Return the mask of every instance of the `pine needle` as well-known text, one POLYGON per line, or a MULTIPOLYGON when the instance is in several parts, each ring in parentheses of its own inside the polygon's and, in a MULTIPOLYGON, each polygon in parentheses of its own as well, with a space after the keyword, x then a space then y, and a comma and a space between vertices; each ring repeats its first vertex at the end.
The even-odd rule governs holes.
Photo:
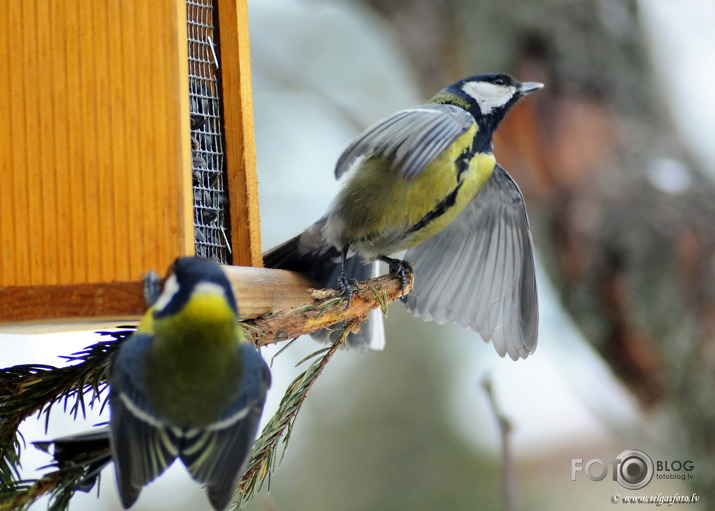
POLYGON ((64 409, 69 411, 75 418, 79 415, 85 416, 87 406, 92 406, 99 401, 106 388, 106 379, 109 360, 121 341, 130 335, 131 331, 101 332, 99 334, 113 336, 112 340, 98 342, 70 356, 62 357, 74 365, 59 368, 46 365, 20 365, 0 370, 0 456, 0 489, 13 485, 18 475, 21 447, 17 429, 22 421, 34 414, 45 414, 47 419, 54 405, 61 402, 64 409))

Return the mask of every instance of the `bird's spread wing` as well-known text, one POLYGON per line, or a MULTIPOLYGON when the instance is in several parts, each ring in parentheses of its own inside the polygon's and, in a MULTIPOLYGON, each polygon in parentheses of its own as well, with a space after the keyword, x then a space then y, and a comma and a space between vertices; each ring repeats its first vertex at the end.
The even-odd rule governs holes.
POLYGON ((209 499, 215 509, 225 509, 233 496, 244 466, 250 454, 262 411, 262 405, 253 407, 246 410, 247 414, 228 428, 203 431, 189 432, 185 438, 186 446, 181 457, 193 478, 206 484, 209 499))
POLYGON ((111 428, 112 432, 112 444, 119 494, 125 508, 130 507, 137 499, 142 487, 154 479, 164 471, 178 455, 178 436, 171 430, 167 428, 158 428, 140 419, 125 406, 113 403, 111 428))
POLYGON ((187 431, 183 440, 181 458, 195 480, 206 483, 209 499, 215 509, 224 509, 230 501, 243 468, 250 454, 271 380, 270 371, 256 349, 245 343, 240 349, 243 366, 242 381, 239 392, 220 421, 203 431, 187 431))
POLYGON ((475 120, 466 110, 450 105, 422 105, 399 111, 369 128, 349 145, 336 164, 335 174, 338 179, 353 166, 360 158, 374 156, 392 159, 394 167, 400 170, 405 179, 414 178, 459 137, 475 125, 475 120))
POLYGON ((113 364, 110 378, 111 382, 111 417, 110 426, 112 441, 112 447, 119 493, 124 507, 129 507, 135 502, 143 486, 154 479, 164 471, 178 455, 179 432, 166 427, 151 415, 142 384, 141 361, 151 338, 148 334, 135 333, 126 343, 117 356, 122 356, 122 364, 113 364))
POLYGON ((538 304, 535 278, 533 246, 523 199, 518 187, 503 168, 496 164, 493 174, 480 192, 457 218, 441 232, 408 251, 405 258, 415 265, 415 284, 413 292, 407 296, 407 307, 413 314, 439 323, 454 322, 477 331, 485 341, 492 341, 498 353, 503 357, 507 352, 512 359, 525 358, 535 350, 537 341, 538 319, 538 304))

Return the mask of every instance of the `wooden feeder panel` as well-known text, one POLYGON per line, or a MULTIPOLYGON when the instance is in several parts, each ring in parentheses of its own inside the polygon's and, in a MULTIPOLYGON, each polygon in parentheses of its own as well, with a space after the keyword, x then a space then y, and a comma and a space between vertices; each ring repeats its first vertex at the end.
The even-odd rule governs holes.
POLYGON ((133 317, 143 311, 140 276, 151 268, 163 273, 176 256, 197 254, 235 265, 261 266, 255 158, 253 136, 247 11, 245 0, 188 0, 159 0, 148 2, 22 0, 5 2, 0 22, 0 76, 5 77, 5 98, 0 104, 0 169, 3 175, 0 184, 0 323, 106 317, 133 317), (190 113, 203 117, 203 124, 191 132, 190 113))

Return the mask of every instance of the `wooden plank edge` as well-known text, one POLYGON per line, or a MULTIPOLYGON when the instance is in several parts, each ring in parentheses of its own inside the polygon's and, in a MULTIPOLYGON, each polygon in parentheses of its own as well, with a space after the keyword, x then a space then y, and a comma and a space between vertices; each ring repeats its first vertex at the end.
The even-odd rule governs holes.
MULTIPOLYGON (((143 296, 143 282, 127 282, 95 283, 47 286, 0 287, 0 333, 42 333, 103 328, 130 323, 139 319, 146 309, 143 296)), ((248 267, 222 266, 235 289, 241 319, 252 319, 267 313, 298 307, 312 300, 306 290, 315 285, 310 279, 298 273, 281 270, 248 267)))

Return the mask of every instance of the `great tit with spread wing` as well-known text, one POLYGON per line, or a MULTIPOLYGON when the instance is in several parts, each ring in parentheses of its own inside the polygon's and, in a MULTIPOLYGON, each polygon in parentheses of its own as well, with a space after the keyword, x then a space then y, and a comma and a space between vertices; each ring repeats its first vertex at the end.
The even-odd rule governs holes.
MULTIPOLYGON (((486 342, 491 340, 501 357, 508 353, 512 359, 525 358, 537 348, 538 304, 535 278, 533 245, 523 197, 515 182, 496 161, 492 149, 492 135, 511 107, 523 96, 542 89, 543 83, 521 82, 506 74, 485 74, 468 77, 444 88, 425 104, 401 110, 365 130, 344 150, 335 167, 335 177, 347 179, 326 214, 303 232, 264 252, 264 266, 308 273, 322 285, 349 291, 352 282, 377 276, 376 260, 387 262, 395 273, 414 266, 414 288, 405 298, 406 308, 419 317, 440 323, 454 322, 477 331, 486 342), (404 262, 388 256, 407 249, 404 262)), ((348 339, 350 345, 380 349, 384 343, 380 312, 371 314, 368 325, 348 339)))

